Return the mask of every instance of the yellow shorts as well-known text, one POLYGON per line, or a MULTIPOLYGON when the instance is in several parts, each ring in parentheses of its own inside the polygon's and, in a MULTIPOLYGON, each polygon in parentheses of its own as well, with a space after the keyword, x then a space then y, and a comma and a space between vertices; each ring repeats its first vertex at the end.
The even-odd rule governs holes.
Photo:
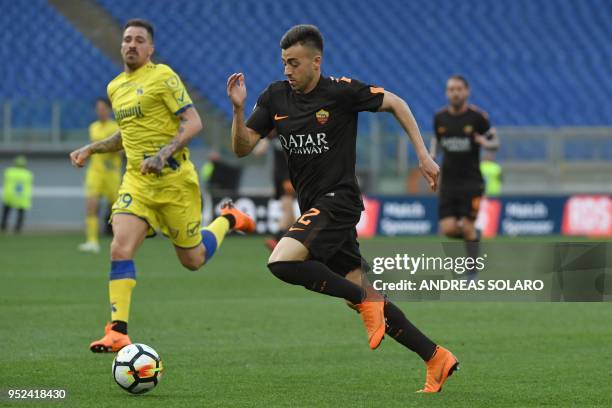
POLYGON ((158 230, 171 239, 175 246, 183 248, 190 248, 198 246, 201 242, 202 200, 197 175, 191 162, 184 162, 181 169, 180 174, 163 175, 155 181, 155 175, 142 176, 126 172, 119 190, 119 195, 112 209, 112 214, 132 214, 146 221, 149 226, 148 237, 154 236, 158 230))
POLYGON ((87 198, 96 197, 101 197, 106 199, 109 203, 113 203, 117 199, 121 178, 120 172, 116 171, 97 171, 88 169, 86 175, 85 184, 86 196, 87 198))

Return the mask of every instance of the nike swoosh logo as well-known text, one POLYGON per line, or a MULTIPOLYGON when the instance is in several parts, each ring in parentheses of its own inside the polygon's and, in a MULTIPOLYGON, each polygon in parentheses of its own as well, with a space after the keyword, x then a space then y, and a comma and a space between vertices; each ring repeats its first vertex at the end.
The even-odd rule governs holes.
POLYGON ((276 114, 275 113, 274 119, 275 121, 279 121, 285 119, 289 117, 287 114, 287 116, 283 116, 276 114))
POLYGON ((302 231, 305 229, 303 228, 291 227, 290 226, 289 231, 302 231))

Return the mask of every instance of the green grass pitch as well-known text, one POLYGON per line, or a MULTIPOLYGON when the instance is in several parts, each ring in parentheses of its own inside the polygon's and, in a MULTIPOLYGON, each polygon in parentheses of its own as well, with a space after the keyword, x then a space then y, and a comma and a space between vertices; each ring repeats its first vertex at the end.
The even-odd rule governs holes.
MULTIPOLYGON (((161 355, 166 367, 163 380, 152 393, 133 397, 113 383, 110 370, 113 355, 94 355, 88 349, 89 342, 101 336, 104 323, 109 319, 107 295, 108 255, 81 254, 76 251, 81 235, 67 235, 0 236, 0 389, 15 388, 66 388, 68 400, 43 406, 107 407, 211 407, 215 406, 310 407, 407 407, 411 406, 520 407, 612 406, 612 307, 605 303, 400 303, 401 307, 415 324, 436 341, 450 348, 461 360, 461 370, 451 378, 440 395, 419 395, 414 393, 424 382, 425 367, 418 357, 388 338, 377 351, 369 350, 361 320, 339 300, 305 291, 276 280, 264 267, 268 254, 260 238, 229 237, 207 267, 195 273, 181 269, 169 242, 161 238, 146 241, 136 259, 138 281, 132 305, 130 334, 133 341, 152 345, 161 355)), ((0 399, 0 406, 27 406, 31 404, 0 399)))

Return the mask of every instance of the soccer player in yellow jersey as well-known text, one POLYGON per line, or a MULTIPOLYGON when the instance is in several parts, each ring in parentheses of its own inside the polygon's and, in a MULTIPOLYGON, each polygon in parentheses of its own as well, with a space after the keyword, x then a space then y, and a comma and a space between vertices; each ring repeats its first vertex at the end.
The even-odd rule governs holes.
POLYGON ((202 128, 201 119, 179 77, 166 65, 151 63, 151 57, 154 51, 154 28, 146 20, 136 19, 127 22, 124 28, 121 50, 125 70, 109 83, 107 91, 120 130, 104 140, 92 143, 71 153, 71 161, 75 166, 82 167, 91 154, 126 151, 127 166, 112 213, 113 239, 111 245, 111 261, 109 291, 112 322, 105 326, 105 335, 99 340, 91 343, 90 348, 92 352, 114 352, 131 343, 127 331, 131 294, 136 282, 136 275, 133 257, 147 235, 152 237, 159 228, 173 243, 178 257, 183 266, 191 270, 197 270, 214 255, 229 229, 251 232, 255 229, 254 221, 228 202, 222 206, 221 215, 201 231, 201 195, 196 171, 189 157, 188 143, 202 128))
MULTIPOLYGON (((78 246, 80 251, 98 253, 100 249, 98 241, 98 213, 100 201, 103 197, 109 205, 115 202, 121 178, 121 155, 117 152, 110 152, 93 156, 89 163, 85 178, 86 196, 86 242, 78 246)), ((117 124, 111 117, 111 105, 107 98, 98 98, 95 107, 97 120, 90 125, 89 130, 90 141, 94 142, 102 140, 117 132, 118 128, 117 124)))

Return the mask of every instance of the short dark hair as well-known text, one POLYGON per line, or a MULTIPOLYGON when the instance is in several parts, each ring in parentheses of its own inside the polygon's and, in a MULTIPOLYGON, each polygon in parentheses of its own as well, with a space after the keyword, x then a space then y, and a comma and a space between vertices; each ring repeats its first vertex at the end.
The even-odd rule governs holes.
POLYGON ((466 78, 463 76, 459 74, 455 74, 453 75, 452 75, 448 78, 449 80, 454 79, 463 82, 464 86, 468 89, 470 88, 470 86, 466 78))
POLYGON ((286 49, 296 44, 307 46, 314 48, 322 53, 323 51, 323 37, 317 26, 306 24, 300 24, 302 25, 297 25, 288 30, 283 36, 280 42, 281 49, 286 49))
POLYGON ((99 102, 101 102, 105 104, 108 108, 112 108, 111 102, 110 102, 108 98, 104 97, 100 97, 96 98, 96 105, 99 102))
POLYGON ((152 24, 148 21, 144 19, 139 18, 136 18, 128 20, 124 26, 124 31, 129 27, 138 27, 145 28, 148 33, 150 37, 152 42, 154 41, 154 28, 152 24))

